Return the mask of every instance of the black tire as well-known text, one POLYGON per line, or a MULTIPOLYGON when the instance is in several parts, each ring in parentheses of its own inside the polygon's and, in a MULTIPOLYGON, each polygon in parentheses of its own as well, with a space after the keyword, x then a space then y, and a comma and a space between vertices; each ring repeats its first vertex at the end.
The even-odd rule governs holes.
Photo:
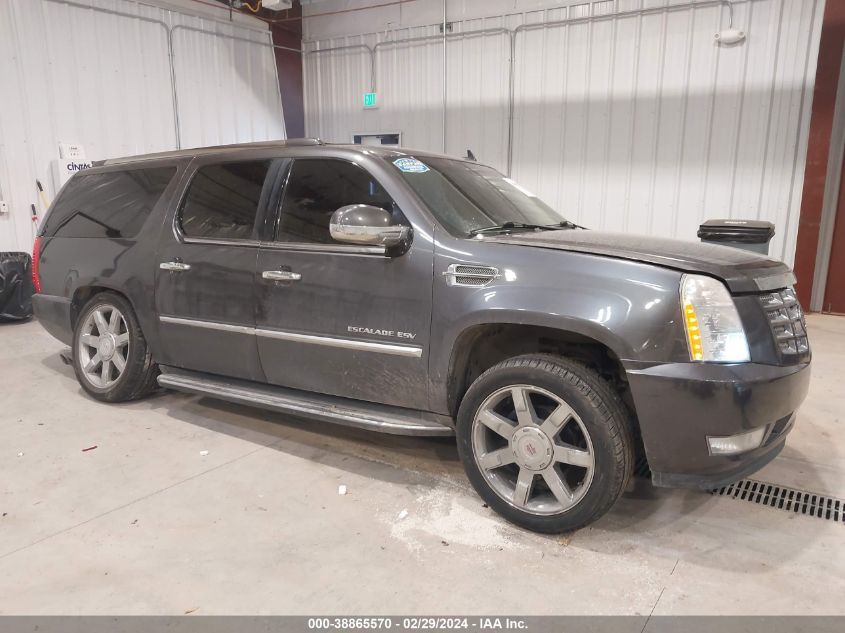
POLYGON ((102 292, 91 299, 83 308, 76 323, 72 345, 74 370, 79 384, 94 399, 105 402, 121 402, 134 400, 148 395, 157 389, 158 365, 153 361, 150 351, 131 304, 122 296, 113 292, 102 292), (81 365, 79 350, 83 326, 94 311, 103 308, 116 308, 124 318, 129 339, 126 355, 125 367, 117 379, 106 387, 92 384, 81 365))
MULTIPOLYGON (((572 531, 594 522, 610 509, 625 489, 632 473, 634 458, 634 444, 630 414, 616 391, 593 370, 577 362, 557 356, 535 354, 516 357, 504 361, 487 370, 470 386, 461 403, 457 418, 457 438, 459 454, 470 482, 488 505, 512 523, 537 532, 556 533, 572 531), (584 485, 583 497, 572 506, 556 514, 536 514, 517 507, 497 492, 485 477, 475 458, 472 435, 474 422, 480 407, 496 391, 516 385, 536 387, 559 397, 575 412, 589 435, 594 462, 591 478, 588 485, 584 485)), ((521 469, 519 463, 507 467, 521 469)))

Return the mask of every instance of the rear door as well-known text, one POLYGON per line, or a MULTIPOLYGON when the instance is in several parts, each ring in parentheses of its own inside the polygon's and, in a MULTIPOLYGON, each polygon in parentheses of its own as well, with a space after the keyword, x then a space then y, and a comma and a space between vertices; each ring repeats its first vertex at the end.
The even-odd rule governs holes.
POLYGON ((255 269, 258 252, 258 226, 263 224, 275 174, 282 161, 270 159, 205 159, 195 161, 189 183, 171 219, 163 229, 158 251, 156 286, 155 290, 163 364, 222 375, 253 380, 263 380, 254 334, 255 269))
POLYGON ((279 220, 258 255, 256 332, 261 362, 269 383, 315 392, 419 409, 427 409, 427 368, 432 288, 432 247, 430 241, 415 238, 407 252, 394 257, 386 256, 383 248, 336 243, 329 235, 329 221, 333 211, 348 204, 371 204, 393 212, 395 222, 409 222, 389 190, 361 164, 340 158, 296 158, 287 174, 279 220))

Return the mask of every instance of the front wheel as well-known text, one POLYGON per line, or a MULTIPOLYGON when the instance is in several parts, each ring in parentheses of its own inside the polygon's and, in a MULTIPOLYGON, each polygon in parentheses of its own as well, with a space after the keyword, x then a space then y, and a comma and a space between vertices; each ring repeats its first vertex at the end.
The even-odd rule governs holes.
POLYGON ((632 471, 633 451, 630 417, 618 394, 594 371, 581 364, 557 356, 527 355, 506 360, 487 370, 471 385, 460 406, 457 424, 458 448, 467 476, 479 494, 493 509, 514 523, 535 531, 554 533, 574 530, 595 521, 609 509, 621 494, 632 471))
POLYGON ((145 339, 131 305, 124 297, 112 292, 104 292, 92 298, 84 307, 77 321, 73 339, 73 365, 79 383, 88 394, 98 400, 109 402, 118 402, 132 400, 146 395, 155 389, 158 369, 152 358, 145 339))

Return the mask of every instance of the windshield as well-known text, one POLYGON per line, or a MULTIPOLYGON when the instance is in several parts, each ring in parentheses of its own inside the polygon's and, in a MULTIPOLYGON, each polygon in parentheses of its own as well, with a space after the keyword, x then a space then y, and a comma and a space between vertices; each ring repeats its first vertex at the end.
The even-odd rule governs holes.
POLYGON ((526 230, 519 224, 542 225, 555 225, 567 222, 564 217, 531 193, 490 167, 470 162, 436 157, 425 157, 421 160, 409 157, 387 159, 423 201, 444 227, 455 236, 468 237, 476 231, 509 223, 517 225, 504 227, 508 230, 526 230))

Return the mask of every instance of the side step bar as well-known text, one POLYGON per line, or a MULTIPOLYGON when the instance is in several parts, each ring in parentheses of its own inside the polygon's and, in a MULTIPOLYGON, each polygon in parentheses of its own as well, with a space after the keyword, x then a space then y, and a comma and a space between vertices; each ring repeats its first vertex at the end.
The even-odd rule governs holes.
POLYGON ((348 426, 392 434, 416 436, 452 436, 454 432, 447 417, 414 410, 301 391, 275 386, 193 372, 162 367, 163 373, 158 378, 158 383, 163 387, 189 393, 198 394, 228 401, 302 416, 348 426))

